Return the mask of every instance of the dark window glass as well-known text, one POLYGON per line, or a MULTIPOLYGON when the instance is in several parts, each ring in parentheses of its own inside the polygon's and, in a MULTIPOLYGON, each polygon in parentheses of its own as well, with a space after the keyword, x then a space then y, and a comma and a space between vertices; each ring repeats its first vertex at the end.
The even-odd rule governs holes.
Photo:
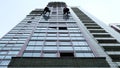
POLYGON ((29 21, 26 23, 31 23, 33 21, 29 21))
POLYGON ((60 57, 74 57, 74 54, 72 53, 60 53, 60 57))
POLYGON ((48 28, 57 29, 57 27, 56 27, 50 27, 48 28))
POLYGON ((67 27, 59 27, 59 30, 67 30, 67 27))
POLYGON ((33 16, 31 19, 35 19, 33 16))
POLYGON ((52 14, 57 14, 57 12, 52 12, 52 14))

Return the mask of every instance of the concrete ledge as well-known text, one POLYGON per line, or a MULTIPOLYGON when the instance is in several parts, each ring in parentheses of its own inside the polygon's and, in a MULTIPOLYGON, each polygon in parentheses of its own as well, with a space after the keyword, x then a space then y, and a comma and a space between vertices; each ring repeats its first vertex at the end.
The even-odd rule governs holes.
POLYGON ((105 58, 103 57, 92 57, 78 58, 70 57, 72 58, 68 57, 70 58, 66 57, 67 58, 63 57, 61 58, 57 57, 55 58, 51 58, 45 57, 47 58, 39 57, 12 57, 10 64, 9 63, 8 68, 10 68, 17 67, 15 68, 22 67, 109 67, 108 63, 107 63, 105 58))

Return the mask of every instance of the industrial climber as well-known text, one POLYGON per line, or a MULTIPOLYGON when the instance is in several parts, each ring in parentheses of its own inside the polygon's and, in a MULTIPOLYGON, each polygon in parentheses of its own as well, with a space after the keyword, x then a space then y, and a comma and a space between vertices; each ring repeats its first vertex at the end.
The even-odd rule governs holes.
POLYGON ((70 12, 69 13, 69 8, 65 7, 64 6, 63 13, 63 14, 67 14, 67 16, 70 12))
POLYGON ((48 12, 50 16, 50 12, 51 12, 49 8, 47 7, 45 7, 43 13, 44 14, 46 14, 48 12))

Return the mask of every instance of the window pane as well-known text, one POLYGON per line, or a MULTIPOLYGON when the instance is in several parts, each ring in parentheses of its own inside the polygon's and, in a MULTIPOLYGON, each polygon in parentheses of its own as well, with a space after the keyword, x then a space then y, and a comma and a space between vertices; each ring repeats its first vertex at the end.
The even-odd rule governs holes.
POLYGON ((58 45, 56 44, 57 42, 56 41, 52 41, 50 42, 48 41, 44 44, 47 45, 58 45))
POLYGON ((33 57, 40 57, 41 53, 33 53, 33 57))
POLYGON ((88 47, 74 47, 75 50, 79 50, 86 51, 92 50, 88 47))
POLYGON ((44 47, 44 50, 48 50, 55 51, 53 50, 57 51, 57 47, 44 47))
POLYGON ((28 45, 35 45, 35 41, 30 41, 28 45))
POLYGON ((45 43, 42 41, 36 41, 36 45, 43 45, 45 43))
POLYGON ((76 57, 94 57, 93 53, 76 53, 76 57))
POLYGON ((58 36, 55 34, 47 34, 47 36, 58 36))
POLYGON ((25 49, 28 50, 34 50, 34 47, 33 46, 29 46, 25 49))
POLYGON ((46 40, 57 40, 57 37, 46 37, 46 40))
POLYGON ((73 43, 72 41, 73 45, 88 45, 86 41, 73 41, 73 43))
POLYGON ((59 47, 59 50, 67 50, 65 51, 69 50, 73 50, 73 48, 71 47, 59 47))
POLYGON ((57 57, 57 53, 43 53, 43 57, 57 57))
POLYGON ((68 34, 59 34, 59 36, 68 36, 68 34))
POLYGON ((11 59, 13 57, 11 56, 6 56, 5 59, 11 59))
POLYGON ((5 52, 0 52, 0 54, 3 54, 4 55, 8 53, 4 51, 5 52))
POLYGON ((6 56, 0 56, 0 59, 2 59, 6 56))
POLYGON ((9 51, 8 54, 14 54, 16 55, 20 52, 18 51, 9 51))
POLYGON ((71 42, 69 41, 64 42, 66 41, 60 41, 59 44, 62 45, 71 45, 71 42))
POLYGON ((68 37, 59 37, 59 40, 70 40, 70 38, 68 37))
POLYGON ((3 60, 0 64, 1 65, 8 65, 10 61, 11 60, 3 60))
POLYGON ((32 53, 24 53, 23 56, 26 57, 32 57, 32 53))
POLYGON ((35 45, 34 50, 42 50, 42 47, 40 46, 36 46, 35 45))
POLYGON ((0 47, 4 47, 6 45, 4 44, 0 44, 0 47))

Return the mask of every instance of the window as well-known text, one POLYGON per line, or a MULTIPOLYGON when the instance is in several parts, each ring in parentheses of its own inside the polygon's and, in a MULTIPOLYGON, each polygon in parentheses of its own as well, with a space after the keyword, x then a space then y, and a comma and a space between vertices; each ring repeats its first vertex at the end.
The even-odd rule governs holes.
POLYGON ((35 19, 33 16, 31 19, 35 19))
POLYGON ((44 50, 49 51, 57 51, 57 47, 44 47, 44 50))
POLYGON ((17 43, 25 43, 25 41, 17 41, 17 43))
POLYGON ((57 40, 57 37, 46 37, 46 40, 57 40))
POLYGON ((56 14, 58 12, 53 11, 55 12, 52 12, 52 14, 56 14))
POLYGON ((33 57, 40 57, 41 53, 33 53, 33 57))
POLYGON ((31 23, 33 21, 29 21, 26 23, 31 23))
POLYGON ((57 53, 43 53, 43 57, 57 57, 57 53))
POLYGON ((11 48, 7 47, 5 47, 1 50, 11 50, 11 48))
POLYGON ((8 41, 0 41, 0 43, 8 43, 8 41))
POLYGON ((74 54, 72 53, 60 53, 60 57, 74 57, 74 54))
POLYGON ((47 29, 57 29, 57 27, 50 27, 47 29))
POLYGON ((0 59, 2 59, 6 56, 0 56, 0 59))
POLYGON ((31 40, 36 40, 38 38, 36 37, 32 37, 31 40))
POLYGON ((8 65, 10 61, 11 60, 3 60, 0 64, 1 65, 8 65))
POLYGON ((40 36, 42 37, 38 37, 38 40, 44 40, 46 38, 44 37, 40 36))
POLYGON ((5 59, 11 59, 13 57, 11 56, 6 56, 5 59))
POLYGON ((8 54, 12 54, 16 55, 20 52, 18 51, 9 51, 8 54))
POLYGON ((49 36, 57 36, 56 32, 55 34, 53 34, 55 33, 51 34, 50 33, 46 35, 49 36))
POLYGON ((57 20, 57 16, 51 16, 51 18, 50 16, 51 20, 57 20))
POLYGON ((59 37, 60 40, 70 40, 70 37, 59 37))
POLYGON ((12 50, 21 50, 21 48, 17 47, 13 47, 12 50))
POLYGON ((42 50, 42 47, 40 46, 36 46, 35 45, 34 50, 40 50, 38 51, 42 50))
POLYGON ((51 33, 57 33, 57 30, 49 30, 46 32, 51 33))
POLYGON ((18 44, 13 45, 15 46, 19 46, 18 47, 23 46, 23 44, 16 43, 18 44))
POLYGON ((61 41, 60 40, 59 45, 71 45, 71 41, 61 41))
POLYGON ((4 55, 7 54, 7 51, 4 51, 0 52, 0 54, 4 55))
POLYGON ((58 45, 56 43, 58 42, 56 41, 46 41, 45 45, 58 45))
POLYGON ((71 37, 72 40, 85 40, 84 37, 71 37))
POLYGON ((44 44, 44 42, 42 41, 36 41, 36 45, 40 45, 40 46, 44 44))
POLYGON ((73 51, 73 48, 70 46, 62 46, 58 48, 60 49, 58 50, 63 51, 73 51))
POLYGON ((26 57, 32 57, 32 53, 24 53, 23 56, 26 57))
POLYGON ((67 28, 70 30, 79 30, 79 28, 74 28, 76 27, 72 28, 67 28))
POLYGON ((35 42, 37 41, 30 41, 28 45, 35 45, 35 42))
POLYGON ((59 27, 59 30, 67 30, 67 27, 59 27))
POLYGON ((54 26, 52 25, 57 25, 57 23, 55 22, 49 22, 49 25, 54 26))
POLYGON ((38 36, 39 34, 38 33, 34 33, 33 36, 38 36))
POLYGON ((85 51, 89 51, 92 50, 88 47, 74 47, 75 50, 85 51))
POLYGON ((46 36, 46 33, 39 33, 38 36, 46 36))
POLYGON ((6 45, 4 44, 0 44, 0 47, 4 47, 6 45))
POLYGON ((69 34, 59 34, 59 36, 61 36, 66 37, 64 36, 69 36, 69 34))
POLYGON ((29 46, 25 49, 28 50, 34 50, 34 47, 33 46, 29 46))
POLYGON ((94 54, 92 53, 76 53, 76 57, 94 57, 94 54))
POLYGON ((73 43, 72 41, 73 45, 88 45, 86 41, 73 41, 73 43))

